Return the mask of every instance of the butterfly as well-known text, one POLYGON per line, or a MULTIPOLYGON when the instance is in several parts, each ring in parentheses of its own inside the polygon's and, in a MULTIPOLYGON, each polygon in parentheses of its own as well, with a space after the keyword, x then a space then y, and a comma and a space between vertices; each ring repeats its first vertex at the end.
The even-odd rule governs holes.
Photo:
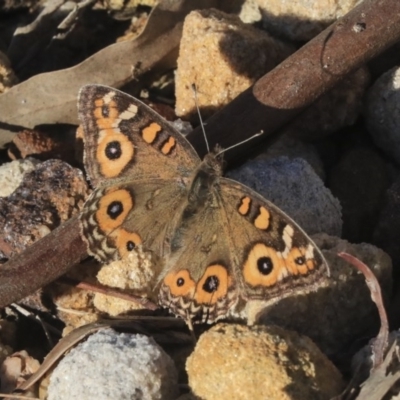
POLYGON ((328 266, 320 250, 300 227, 279 208, 245 185, 222 177, 222 154, 217 150, 209 153, 201 160, 189 142, 159 115, 140 101, 115 89, 98 85, 86 85, 79 92, 78 109, 85 143, 84 162, 87 173, 95 189, 83 207, 80 217, 82 235, 88 247, 88 253, 103 263, 126 258, 129 253, 141 248, 154 254, 162 263, 155 289, 158 294, 158 303, 188 321, 212 323, 226 316, 239 304, 254 300, 279 299, 306 288, 316 289, 322 279, 329 274, 328 266))

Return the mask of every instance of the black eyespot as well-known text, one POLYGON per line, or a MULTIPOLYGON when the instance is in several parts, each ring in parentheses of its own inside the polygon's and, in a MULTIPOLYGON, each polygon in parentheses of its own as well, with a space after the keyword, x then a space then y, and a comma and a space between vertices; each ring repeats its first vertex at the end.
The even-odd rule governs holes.
POLYGON ((110 203, 107 208, 107 215, 112 219, 117 219, 121 214, 123 211, 123 204, 119 201, 114 201, 110 203))
POLYGON ((122 154, 121 143, 118 141, 111 141, 106 145, 105 152, 106 157, 111 160, 119 159, 120 158, 122 154))
POLYGON ((109 107, 107 105, 103 105, 101 109, 102 115, 103 117, 107 118, 109 115, 109 107))
POLYGON ((207 277, 204 284, 203 285, 203 290, 209 293, 216 292, 219 286, 219 281, 218 277, 214 276, 210 276, 208 277, 207 277))
POLYGON ((259 271, 262 275, 267 275, 271 273, 273 269, 273 263, 270 257, 262 257, 257 260, 257 267, 259 271))
POLYGON ((305 257, 304 256, 300 256, 298 257, 294 260, 296 264, 300 265, 304 265, 306 261, 305 257))
POLYGON ((134 242, 132 241, 128 241, 126 244, 127 250, 130 251, 134 250, 136 246, 134 242))
POLYGON ((180 287, 184 285, 185 284, 185 280, 182 278, 178 278, 176 283, 178 287, 180 287))

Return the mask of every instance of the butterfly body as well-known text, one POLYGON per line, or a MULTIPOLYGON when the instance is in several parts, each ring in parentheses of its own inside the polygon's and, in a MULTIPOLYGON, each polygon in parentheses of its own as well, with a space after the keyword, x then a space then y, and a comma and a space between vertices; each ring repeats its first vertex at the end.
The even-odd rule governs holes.
POLYGON ((308 236, 284 213, 257 193, 242 184, 222 177, 222 161, 217 152, 211 152, 201 161, 189 142, 157 114, 139 101, 114 89, 92 84, 81 89, 79 101, 79 112, 84 131, 85 147, 85 165, 95 189, 85 205, 80 218, 83 238, 87 242, 89 253, 104 263, 123 258, 140 245, 162 263, 156 288, 160 305, 168 308, 177 315, 195 322, 212 322, 225 316, 240 302, 277 299, 307 287, 313 289, 329 271, 323 256, 308 236))

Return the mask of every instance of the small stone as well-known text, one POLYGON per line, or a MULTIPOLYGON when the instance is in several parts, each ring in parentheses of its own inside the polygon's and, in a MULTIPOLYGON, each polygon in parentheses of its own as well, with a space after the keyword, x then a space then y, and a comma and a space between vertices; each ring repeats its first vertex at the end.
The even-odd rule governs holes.
POLYGON ((197 343, 195 350, 188 359, 186 365, 191 391, 201 399, 213 400, 228 399, 234 400, 239 399, 301 400, 306 399, 329 399, 339 394, 345 386, 340 373, 311 340, 294 332, 284 330, 276 326, 256 326, 250 327, 231 324, 218 324, 202 335, 197 343))
POLYGON ((261 21, 262 17, 260 10, 257 3, 257 0, 245 0, 242 5, 240 11, 238 15, 239 17, 244 23, 249 24, 253 24, 258 22, 261 21))
POLYGON ((323 232, 340 236, 342 227, 340 203, 324 185, 321 180, 307 162, 301 159, 290 159, 286 157, 280 157, 270 160, 253 160, 246 163, 240 168, 229 172, 227 177, 237 180, 252 188, 285 212, 309 234, 323 232))
POLYGON ((17 187, 22 183, 23 178, 26 173, 34 170, 39 161, 31 158, 23 160, 17 160, 6 163, 0 166, 0 197, 6 197, 12 194, 17 187))
MULTIPOLYGON (((136 250, 129 253, 127 257, 110 263, 101 267, 97 275, 98 282, 106 286, 126 290, 128 293, 133 291, 136 295, 151 298, 153 294, 153 290, 160 272, 160 268, 152 260, 150 252, 145 252, 140 245, 136 250)), ((94 295, 94 304, 97 309, 110 315, 115 316, 131 310, 142 309, 142 306, 134 302, 100 294, 94 295)))
MULTIPOLYGON (((39 369, 40 363, 24 350, 11 354, 5 360, 1 360, 2 364, 0 370, 1 387, 2 393, 12 393, 19 385, 25 381, 39 369)), ((34 392, 35 386, 23 394, 28 397, 35 397, 34 392)))
POLYGON ((180 47, 176 77, 176 115, 183 117, 197 115, 192 87, 192 83, 196 85, 198 103, 204 119, 228 103, 239 94, 250 86, 260 77, 272 69, 290 54, 294 49, 264 32, 242 22, 237 16, 224 13, 214 9, 198 11, 193 11, 185 19, 180 47))
POLYGON ((69 352, 60 362, 51 375, 48 393, 48 400, 68 400, 76 398, 83 400, 107 400, 111 399, 126 400, 132 399, 151 400, 175 399, 178 395, 177 374, 173 361, 155 342, 152 338, 137 334, 118 333, 110 329, 105 329, 94 334, 69 352))

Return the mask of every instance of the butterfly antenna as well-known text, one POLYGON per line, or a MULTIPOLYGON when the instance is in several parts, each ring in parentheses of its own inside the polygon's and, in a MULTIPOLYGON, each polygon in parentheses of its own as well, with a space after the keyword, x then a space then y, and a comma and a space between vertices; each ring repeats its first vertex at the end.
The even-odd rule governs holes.
POLYGON ((201 115, 198 104, 197 95, 197 89, 195 84, 193 82, 192 87, 192 88, 194 95, 194 99, 198 115, 200 123, 205 141, 207 149, 207 152, 210 152, 209 144, 207 139, 206 134, 204 127, 203 121, 201 115))
POLYGON ((215 155, 218 156, 229 150, 230 150, 247 142, 254 139, 255 138, 262 135, 264 132, 262 129, 261 131, 246 139, 227 148, 222 150, 215 155))

